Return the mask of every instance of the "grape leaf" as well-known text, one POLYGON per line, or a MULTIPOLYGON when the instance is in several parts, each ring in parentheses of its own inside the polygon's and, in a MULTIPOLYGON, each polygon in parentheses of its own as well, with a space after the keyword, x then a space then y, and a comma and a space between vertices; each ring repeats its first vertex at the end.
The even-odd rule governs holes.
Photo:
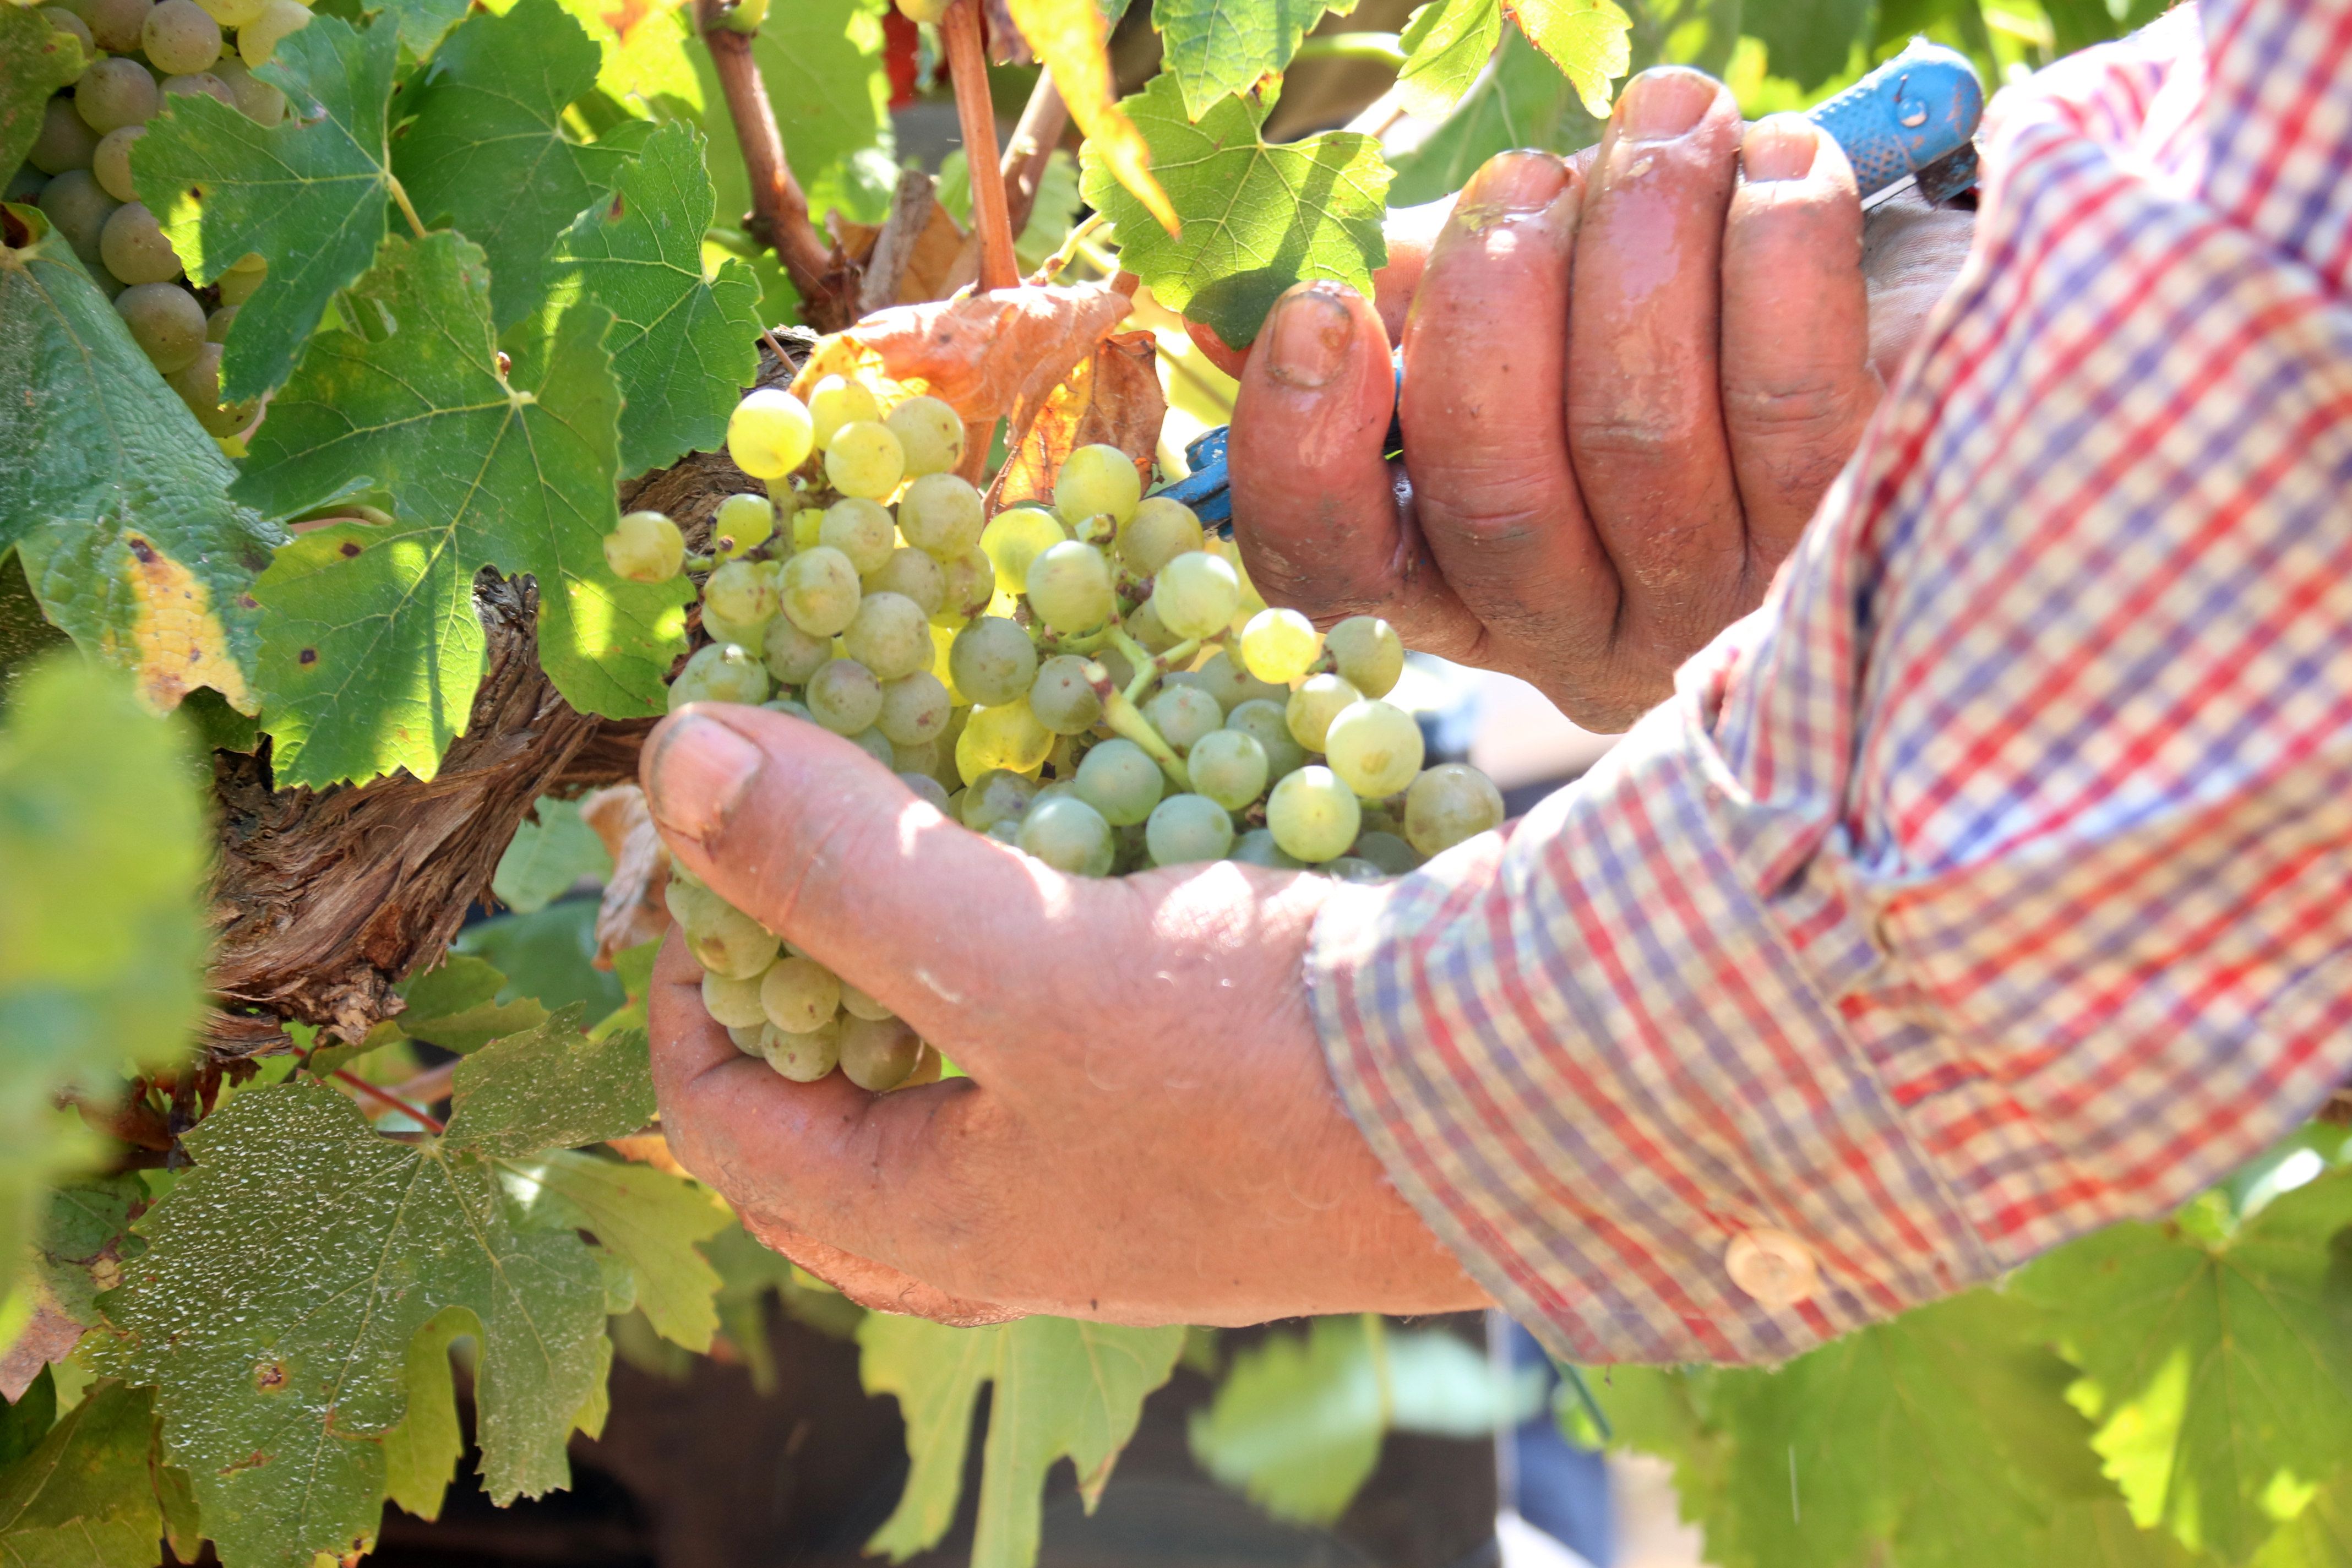
POLYGON ((131 1220, 146 1205, 145 1190, 134 1173, 87 1176, 58 1184, 46 1194, 46 1208, 34 1246, 33 1261, 51 1301, 71 1321, 89 1327, 100 1321, 94 1296, 119 1284, 123 1259, 136 1257, 144 1244, 128 1230, 131 1220))
POLYGON ((31 230, 25 247, 0 245, 0 559, 13 547, 45 615, 88 653, 133 668, 150 706, 169 709, 192 689, 209 684, 242 710, 253 710, 258 618, 247 595, 283 533, 225 493, 236 471, 136 346, 121 319, 60 237, 31 208, 15 208, 6 222, 31 230))
POLYGON ((551 324, 526 321, 502 340, 509 369, 492 337, 481 252, 461 237, 442 232, 419 242, 388 239, 380 263, 351 291, 349 309, 368 329, 323 331, 252 439, 249 465, 231 493, 281 516, 377 486, 394 495, 399 517, 391 526, 352 522, 305 533, 281 551, 253 593, 270 613, 260 663, 278 783, 320 785, 402 768, 426 779, 467 721, 483 668, 484 636, 472 604, 472 579, 481 567, 536 574, 540 588, 539 652, 542 666, 574 709, 613 716, 657 710, 667 667, 683 646, 681 605, 694 590, 684 577, 658 586, 620 582, 604 563, 601 538, 615 525, 614 427, 618 399, 602 340, 610 314, 583 301, 551 324))
POLYGON ((1377 1464, 1388 1425, 1379 1351, 1372 1342, 1381 1327, 1358 1315, 1313 1319, 1305 1334, 1276 1333, 1236 1356, 1211 1406, 1193 1412, 1189 1433, 1192 1452, 1204 1469, 1277 1518, 1311 1524, 1327 1524, 1339 1518, 1377 1464))
MULTIPOLYGON (((787 155, 820 227, 830 212, 860 223, 879 223, 887 213, 898 171, 887 104, 890 91, 883 62, 881 17, 888 0, 793 0, 790 5, 772 5, 751 48, 774 110, 787 155)), ((718 135, 706 149, 720 222, 737 225, 751 205, 749 180, 734 136, 718 135)), ((718 104, 723 99, 706 48, 690 50, 705 102, 718 104)))
POLYGON ((1506 30, 1492 71, 1474 85, 1451 115, 1423 143, 1393 159, 1394 179, 1387 197, 1397 205, 1412 205, 1439 199, 1461 189, 1476 169, 1497 152, 1524 147, 1566 153, 1598 139, 1601 122, 1585 114, 1562 74, 1516 27, 1506 30))
MULTIPOLYGON (((420 59, 430 55, 447 32, 467 14, 467 0, 383 0, 383 6, 394 13, 403 48, 410 56, 420 59)), ((368 16, 377 16, 379 6, 369 6, 368 16)))
POLYGON ((58 1090, 104 1082, 125 1060, 166 1061, 183 1050, 200 1013, 202 969, 207 941, 202 886, 211 847, 184 727, 142 712, 119 675, 66 654, 37 666, 16 686, 0 734, 0 1298, 5 1298, 27 1239, 40 1186, 94 1150, 77 1121, 53 1108, 58 1090))
POLYGON ((9 61, 9 69, 0 73, 0 172, 15 172, 37 139, 51 94, 73 82, 89 63, 76 37, 52 26, 37 7, 11 5, 0 12, 0 58, 9 61))
MULTIPOLYGON (((2255 1568, 2344 1568, 2352 1563, 2352 1478, 2325 1487, 2293 1521, 2282 1527, 2254 1558, 2255 1568)), ((2176 1549, 2176 1557, 2185 1563, 2189 1554, 2176 1549)), ((2158 1563, 2152 1568, 2175 1568, 2175 1563, 2158 1563)), ((2161 1538, 2178 1546, 2168 1533, 2161 1538)))
POLYGON ((105 1383, 92 1391, 48 1432, 37 1447, 0 1475, 0 1561, 14 1568, 149 1568, 154 1562, 163 1523, 148 1467, 152 1428, 152 1394, 146 1389, 105 1383))
MULTIPOLYGON (((1108 58, 1109 27, 1116 19, 1094 0, 1008 0, 1007 7, 1016 29, 1034 48, 1055 83, 1093 155, 1173 238, 1181 229, 1178 214, 1152 170, 1150 145, 1118 102, 1108 58)), ((1291 0, 1272 0, 1278 6, 1291 0)))
POLYGON ((601 881, 612 873, 613 862, 602 841, 582 818, 578 802, 541 796, 532 807, 536 820, 527 820, 519 826, 493 875, 492 893, 509 908, 525 914, 541 910, 584 879, 601 881))
POLYGON ((713 280, 704 278, 701 237, 712 222, 715 197, 704 166, 702 136, 689 124, 675 121, 653 132, 636 158, 616 174, 612 197, 588 205, 554 241, 547 309, 556 313, 584 298, 612 311, 616 321, 606 340, 624 399, 619 426, 620 473, 627 477, 672 463, 688 450, 715 450, 722 444, 731 409, 756 375, 759 286, 750 268, 730 258, 713 280))
POLYGON ((706 102, 688 47, 692 8, 652 5, 637 0, 610 5, 606 0, 560 0, 566 11, 598 46, 602 58, 595 87, 619 110, 663 117, 665 112, 678 112, 699 120, 706 102))
POLYGON ((393 166, 420 216, 429 226, 453 226, 481 248, 488 266, 493 321, 502 329, 522 319, 540 296, 551 247, 577 214, 611 186, 627 155, 622 145, 580 143, 565 132, 563 111, 594 86, 603 58, 595 44, 556 0, 520 0, 504 14, 477 13, 451 33, 421 72, 402 89, 397 114, 406 122, 394 144, 393 166))
POLYGON ((2039 1260, 2021 1275, 2018 1289, 2051 1312, 2066 1354, 2084 1373, 2073 1396, 2099 1426, 2092 1441, 2142 1524, 2162 1521, 2188 1544, 2242 1561, 2322 1487, 2352 1470, 2352 1258, 2339 1238, 2352 1223, 2352 1173, 2333 1173, 2279 1197, 2231 1235, 2204 1236, 2177 1225, 2124 1224, 2083 1238, 2039 1260))
POLYGON ((697 1247, 732 1223, 731 1214, 693 1184, 652 1167, 561 1152, 531 1164, 521 1175, 573 1205, 586 1227, 627 1268, 635 1281, 635 1304, 662 1336, 697 1353, 708 1352, 719 1322, 713 1300, 722 1280, 697 1247))
POLYGON ((502 1004, 495 999, 506 984, 506 975, 480 959, 452 952, 433 968, 412 977, 399 990, 408 1006, 396 1019, 403 1033, 459 1055, 468 1054, 491 1042, 538 1027, 546 1021, 548 1010, 527 997, 502 1004))
POLYGON ((1389 173, 1374 137, 1336 131, 1275 146, 1260 137, 1265 105, 1230 96, 1211 107, 1196 124, 1185 115, 1174 79, 1162 74, 1124 105, 1150 144, 1153 166, 1185 224, 1181 239, 1171 238, 1152 222, 1139 202, 1112 178, 1091 144, 1085 150, 1082 188, 1087 200, 1118 225, 1121 263, 1150 287, 1160 302, 1213 328, 1234 348, 1253 342, 1267 310, 1284 289, 1303 279, 1330 278, 1370 293, 1370 273, 1387 260, 1382 231, 1389 173))
POLYGON ((248 254, 260 254, 270 265, 264 283, 240 309, 224 345, 220 386, 227 402, 257 396, 284 382, 335 294, 366 271, 386 230, 387 204, 394 184, 386 145, 388 104, 400 47, 397 24, 386 23, 356 32, 338 17, 318 13, 310 24, 279 42, 271 61, 254 73, 285 91, 289 104, 282 122, 268 127, 203 94, 170 95, 133 149, 131 164, 137 193, 162 223, 194 283, 207 284, 248 254))
POLYGON ((589 1017, 599 1018, 625 1004, 625 989, 617 975, 593 967, 599 948, 593 929, 599 906, 595 900, 560 900, 531 915, 505 915, 465 928, 453 945, 456 951, 487 960, 508 977, 499 995, 510 1001, 529 998, 551 1010, 575 1002, 583 1005, 589 1017))
POLYGON ((1436 121, 1449 115, 1492 57, 1502 37, 1502 15, 1496 0, 1430 0, 1413 11, 1401 38, 1407 57, 1398 74, 1399 101, 1409 113, 1436 121))
POLYGON ((900 1562, 937 1542, 953 1521, 973 1406, 982 1383, 994 1383, 971 1568, 1029 1568, 1037 1555, 1045 1476, 1058 1458, 1071 1458, 1088 1510, 1099 1497, 1119 1450, 1133 1434, 1144 1398, 1170 1376, 1185 1338, 1183 1328, 1135 1329, 1034 1316, 997 1327, 958 1330, 915 1318, 873 1313, 860 1324, 861 1379, 869 1394, 891 1394, 899 1399, 911 1467, 899 1504, 866 1548, 900 1562))
POLYGON ((455 1306, 439 1313, 410 1340, 404 1368, 406 1402, 404 1418, 384 1436, 387 1498, 409 1515, 430 1521, 436 1519, 465 1448, 449 1358, 452 1343, 462 1335, 481 1343, 481 1323, 469 1310, 455 1306))
POLYGON ((1864 41, 1872 10, 1870 0, 1749 0, 1740 12, 1740 29, 1766 44, 1768 69, 1772 75, 1794 79, 1801 90, 1810 93, 1846 71, 1854 44, 1864 41))
POLYGON ((1631 63, 1631 18, 1612 0, 1501 0, 1502 6, 1526 35, 1567 76, 1589 114, 1599 120, 1610 112, 1610 82, 1627 72, 1631 63))
POLYGON ((225 1564, 307 1568, 313 1553, 362 1551, 374 1536, 389 1477, 384 1436, 405 1417, 410 1343, 421 1329, 455 1307, 478 1322, 478 1432, 486 1487, 499 1503, 567 1484, 566 1438, 596 1397, 606 1354, 604 1281, 592 1250, 573 1233, 532 1223, 502 1191, 499 1156, 634 1128, 650 1103, 642 1035, 583 1040, 575 1011, 467 1058, 457 1073, 457 1102, 446 1137, 415 1146, 379 1137, 349 1100, 327 1087, 296 1081, 240 1093, 184 1140, 195 1163, 137 1226, 150 1244, 107 1309, 123 1336, 108 1359, 130 1378, 157 1385, 167 1458, 187 1469, 225 1564))
POLYGON ((1307 34, 1327 13, 1346 16, 1355 9, 1355 0, 1267 0, 1238 5, 1230 0, 1155 0, 1151 22, 1161 37, 1164 71, 1175 78, 1188 118, 1198 121, 1226 96, 1249 94, 1270 79, 1277 81, 1307 34))
POLYGON ((53 1426, 56 1414, 55 1378, 49 1364, 44 1364, 14 1401, 0 1400, 0 1476, 37 1447, 53 1426))

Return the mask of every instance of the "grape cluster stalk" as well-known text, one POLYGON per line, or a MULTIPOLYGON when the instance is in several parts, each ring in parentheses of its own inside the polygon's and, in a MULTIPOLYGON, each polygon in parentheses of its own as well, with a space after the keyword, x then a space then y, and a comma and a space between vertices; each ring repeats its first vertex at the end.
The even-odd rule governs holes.
MULTIPOLYGON (((657 510, 627 513, 604 545, 618 575, 652 584, 698 573, 702 641, 671 680, 669 708, 711 700, 763 705, 844 735, 947 816, 1072 875, 1097 877, 1223 859, 1369 882, 1400 875, 1504 821, 1502 796, 1487 777, 1461 763, 1427 765, 1419 721, 1387 699, 1405 668, 1405 648, 1388 622, 1360 615, 1321 632, 1297 611, 1266 607, 1187 506, 1145 490, 1138 463, 1114 446, 1077 447, 1055 473, 1050 501, 988 510, 981 490, 959 473, 966 431, 952 406, 920 395, 885 409, 870 386, 827 375, 803 400, 777 388, 753 391, 730 416, 729 455, 765 488, 718 504, 708 554, 691 555, 677 522, 657 510)), ((721 899, 682 865, 674 867, 668 904, 703 972, 704 1005, 740 1047, 797 1082, 840 1070, 861 1088, 881 1091, 937 1077, 939 1054, 885 1007, 721 899)))
POLYGON ((252 74, 252 68, 267 64, 282 38, 307 25, 312 13, 298 0, 64 0, 40 8, 52 27, 77 39, 87 64, 78 79, 46 101, 40 131, 24 163, 8 177, 1 200, 37 205, 122 314, 132 338, 210 435, 227 437, 253 424, 257 402, 221 403, 218 372, 224 345, 239 308, 262 285, 267 265, 259 256, 246 256, 203 290, 191 289, 177 252, 133 187, 129 156, 149 121, 173 95, 205 94, 268 127, 282 122, 287 106, 283 91, 252 74))

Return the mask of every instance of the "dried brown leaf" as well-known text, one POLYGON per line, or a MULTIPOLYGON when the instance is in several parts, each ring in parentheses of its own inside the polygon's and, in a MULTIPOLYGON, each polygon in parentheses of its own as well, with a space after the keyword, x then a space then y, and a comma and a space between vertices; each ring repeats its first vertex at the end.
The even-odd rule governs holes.
POLYGON ((1157 371, 1155 337, 1150 331, 1133 331, 1109 337, 1052 393, 997 477, 992 508, 1050 497, 1053 477, 1071 451, 1083 445, 1114 445, 1133 458, 1148 485, 1167 405, 1157 371))
POLYGON ((614 870, 605 884, 594 929, 598 942, 595 967, 609 970, 615 953, 664 935, 670 921, 664 900, 669 871, 669 860, 638 785, 624 784, 593 792, 581 800, 582 819, 595 832, 614 861, 614 870))

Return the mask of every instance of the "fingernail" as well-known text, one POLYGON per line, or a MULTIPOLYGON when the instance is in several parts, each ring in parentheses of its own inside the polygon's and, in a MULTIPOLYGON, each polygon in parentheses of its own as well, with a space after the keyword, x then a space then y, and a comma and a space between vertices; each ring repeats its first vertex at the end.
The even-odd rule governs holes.
POLYGON ((1640 141, 1669 140, 1683 135, 1696 126, 1714 100, 1718 87, 1708 76, 1685 68, 1663 67, 1646 70, 1633 79, 1622 94, 1615 116, 1620 137, 1640 141))
POLYGON ((1345 364, 1354 336, 1354 324, 1345 305, 1321 285, 1310 283, 1294 287, 1276 302, 1267 331, 1268 370, 1273 376, 1288 384, 1309 390, 1324 387, 1345 364))
POLYGON ((1474 212, 1499 215, 1538 211, 1551 204, 1570 181, 1567 167, 1561 159, 1542 152, 1514 150, 1493 156, 1476 171, 1454 208, 1458 220, 1474 212))
POLYGON ((689 712, 672 720, 660 737, 648 776, 650 811, 661 826, 699 841, 706 841, 721 829, 761 767, 761 754, 750 742, 719 721, 689 712))
POLYGON ((1762 119, 1748 129, 1742 143, 1742 168, 1747 180, 1757 182, 1802 179, 1811 173, 1818 149, 1819 131, 1804 116, 1793 113, 1780 113, 1762 119))

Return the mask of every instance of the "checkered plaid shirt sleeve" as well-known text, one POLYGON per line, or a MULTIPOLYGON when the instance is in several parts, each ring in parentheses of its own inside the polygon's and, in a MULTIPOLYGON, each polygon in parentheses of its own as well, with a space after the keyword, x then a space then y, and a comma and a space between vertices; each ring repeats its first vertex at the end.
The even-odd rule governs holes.
POLYGON ((2352 0, 2214 0, 2060 65, 2004 101, 1973 255, 1765 605, 1688 663, 1676 691, 1591 773, 1502 835, 1486 835, 1397 883, 1345 896, 1320 919, 1307 977, 1337 1084, 1396 1184, 1495 1296, 1560 1354, 1584 1361, 1769 1360, 1998 1274, 2090 1227, 2170 1209, 2293 1127, 2352 1068, 2352 0), (1743 1237, 1796 1247, 1815 1271, 1801 1300, 1768 1301, 1743 1290, 1727 1251, 1743 1237))

